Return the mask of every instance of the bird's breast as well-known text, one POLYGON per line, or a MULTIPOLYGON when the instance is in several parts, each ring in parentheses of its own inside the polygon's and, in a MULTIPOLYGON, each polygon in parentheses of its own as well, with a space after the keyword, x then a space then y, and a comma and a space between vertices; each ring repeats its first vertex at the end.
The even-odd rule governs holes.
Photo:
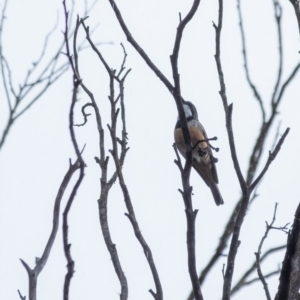
MULTIPOLYGON (((192 145, 192 147, 196 147, 193 151, 193 159, 200 163, 200 162, 204 162, 206 161, 208 156, 206 151, 205 150, 208 146, 206 141, 204 141, 205 139, 204 133, 199 128, 192 126, 188 126, 190 136, 192 145)), ((179 149, 180 153, 185 157, 185 143, 183 134, 181 126, 177 128, 175 128, 174 135, 174 139, 178 149, 179 149)))

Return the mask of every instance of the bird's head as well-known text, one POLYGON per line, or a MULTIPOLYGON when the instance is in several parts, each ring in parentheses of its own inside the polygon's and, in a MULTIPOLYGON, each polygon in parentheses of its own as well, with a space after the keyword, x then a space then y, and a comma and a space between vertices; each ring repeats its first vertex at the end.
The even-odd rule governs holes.
MULTIPOLYGON (((198 116, 196 108, 190 101, 187 101, 183 100, 183 106, 185 114, 186 119, 193 119, 198 120, 198 116)), ((179 116, 178 119, 179 121, 179 116)))

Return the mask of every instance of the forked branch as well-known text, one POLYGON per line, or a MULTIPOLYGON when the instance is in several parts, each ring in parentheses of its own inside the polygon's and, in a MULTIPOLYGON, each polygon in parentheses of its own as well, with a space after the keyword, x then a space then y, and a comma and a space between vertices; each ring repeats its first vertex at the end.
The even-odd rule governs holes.
POLYGON ((69 12, 67 11, 66 4, 65 0, 64 0, 63 4, 65 16, 65 32, 64 32, 66 48, 66 55, 69 61, 69 63, 73 71, 73 93, 70 107, 69 116, 69 129, 72 142, 77 158, 79 162, 80 169, 80 173, 78 178, 73 188, 63 213, 63 241, 64 251, 67 261, 67 272, 65 276, 64 286, 63 293, 63 299, 68 300, 69 298, 70 283, 74 273, 74 261, 71 255, 71 245, 69 242, 69 229, 68 220, 69 214, 77 192, 81 184, 85 174, 84 173, 85 164, 83 159, 82 154, 79 150, 78 144, 76 139, 74 127, 74 111, 75 105, 77 101, 77 97, 78 89, 80 85, 80 79, 75 72, 75 68, 70 50, 68 37, 69 35, 69 12))
POLYGON ((32 270, 25 261, 21 260, 22 263, 26 270, 28 275, 29 285, 29 290, 28 294, 29 300, 36 300, 36 296, 37 280, 39 275, 45 266, 50 255, 57 233, 59 224, 60 208, 61 201, 65 191, 73 175, 80 167, 79 161, 77 160, 73 165, 70 160, 69 168, 64 177, 60 186, 55 200, 53 214, 53 223, 51 233, 48 240, 41 258, 36 259, 36 265, 32 270))
POLYGON ((295 13, 298 24, 299 33, 300 35, 300 1, 298 0, 290 0, 290 1, 293 6, 295 13))
MULTIPOLYGON (((240 185, 243 195, 236 218, 233 229, 233 234, 230 246, 227 262, 226 273, 225 271, 223 290, 223 300, 230 300, 230 294, 232 281, 232 277, 234 272, 235 260, 240 242, 239 238, 240 232, 248 206, 251 193, 254 189, 249 188, 242 174, 237 157, 233 134, 232 123, 232 104, 228 105, 227 101, 225 84, 220 55, 220 46, 223 12, 223 1, 219 0, 219 10, 218 25, 213 24, 216 31, 216 52, 215 56, 221 89, 220 93, 223 103, 226 119, 226 124, 231 154, 234 166, 240 185)), ((279 143, 276 148, 279 151, 282 143, 279 143)), ((256 184, 258 183, 261 178, 260 177, 256 184)), ((284 135, 286 136, 289 131, 284 135)), ((279 153, 274 151, 275 154, 279 153)), ((262 176, 266 173, 264 172, 262 176)), ((284 137, 282 141, 284 141, 284 137)), ((271 161, 277 156, 276 156, 271 161)))

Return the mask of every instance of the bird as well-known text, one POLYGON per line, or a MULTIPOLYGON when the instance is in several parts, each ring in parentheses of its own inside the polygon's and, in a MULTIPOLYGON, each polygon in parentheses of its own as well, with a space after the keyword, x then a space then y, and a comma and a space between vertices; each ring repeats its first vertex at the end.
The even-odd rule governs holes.
MULTIPOLYGON (((192 166, 201 177, 206 184, 210 188, 215 202, 218 206, 225 203, 224 202, 218 187, 218 178, 216 166, 215 164, 218 160, 213 156, 212 151, 213 147, 209 144, 209 140, 205 130, 201 123, 199 122, 198 115, 196 108, 192 102, 183 100, 182 98, 183 106, 190 136, 192 149, 192 166)), ((182 130, 182 125, 180 120, 178 116, 174 132, 174 138, 176 146, 179 151, 184 158, 186 158, 185 142, 182 130)))

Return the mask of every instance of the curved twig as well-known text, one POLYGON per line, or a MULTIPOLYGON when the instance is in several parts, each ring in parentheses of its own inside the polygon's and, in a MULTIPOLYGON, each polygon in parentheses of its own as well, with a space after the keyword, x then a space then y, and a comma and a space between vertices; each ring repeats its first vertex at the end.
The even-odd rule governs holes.
POLYGON ((258 102, 261 110, 263 122, 265 121, 266 117, 265 109, 263 103, 262 99, 256 87, 253 83, 250 77, 248 65, 248 61, 247 57, 246 46, 244 30, 243 23, 242 15, 240 5, 240 0, 237 0, 237 7, 239 19, 240 30, 241 34, 242 46, 242 51, 243 55, 244 65, 246 76, 246 78, 254 94, 254 95, 258 102))

